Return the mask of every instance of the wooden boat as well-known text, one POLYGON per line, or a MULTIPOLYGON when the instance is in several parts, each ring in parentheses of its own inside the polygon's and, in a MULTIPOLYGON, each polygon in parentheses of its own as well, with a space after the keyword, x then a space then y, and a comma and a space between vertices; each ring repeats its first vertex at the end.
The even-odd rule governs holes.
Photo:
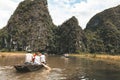
POLYGON ((19 72, 27 72, 36 71, 42 68, 44 66, 42 65, 30 64, 24 64, 20 65, 15 65, 14 68, 19 72))

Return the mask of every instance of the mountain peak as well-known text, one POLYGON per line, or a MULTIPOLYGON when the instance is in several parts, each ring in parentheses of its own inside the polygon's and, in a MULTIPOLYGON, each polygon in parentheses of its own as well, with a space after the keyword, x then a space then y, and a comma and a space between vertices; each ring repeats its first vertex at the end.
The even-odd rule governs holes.
POLYGON ((6 28, 8 29, 6 29, 9 35, 9 39, 10 39, 13 41, 11 42, 9 41, 11 40, 8 40, 8 43, 10 44, 5 44, 9 47, 8 45, 11 45, 13 47, 17 46, 17 50, 18 48, 19 50, 20 46, 23 51, 25 47, 29 46, 32 50, 37 49, 45 49, 48 45, 49 47, 49 40, 51 40, 52 36, 52 28, 54 27, 51 16, 50 17, 47 5, 47 0, 23 0, 25 1, 21 2, 17 8, 14 13, 9 20, 7 25, 6 28), (17 44, 15 45, 14 45, 11 43, 14 42, 17 44))
POLYGON ((77 18, 74 16, 72 16, 72 17, 63 23, 63 25, 66 24, 77 25, 78 26, 79 25, 78 22, 77 18))
POLYGON ((120 22, 119 23, 120 19, 120 5, 118 5, 118 6, 111 8, 105 10, 97 14, 91 18, 86 27, 86 29, 90 29, 94 31, 99 28, 105 27, 103 28, 112 28, 112 27, 116 28, 120 30, 120 24, 119 26, 120 22))
POLYGON ((89 52, 100 52, 115 53, 119 53, 120 51, 119 47, 120 48, 119 44, 120 46, 120 5, 106 10, 104 10, 104 11, 97 14, 91 18, 87 25, 85 30, 87 35, 88 40, 92 42, 89 42, 88 44, 90 48, 89 50, 92 50, 89 52), (94 45, 91 46, 91 44, 93 44, 94 42, 94 45), (99 43, 99 48, 95 46, 98 46, 99 43))

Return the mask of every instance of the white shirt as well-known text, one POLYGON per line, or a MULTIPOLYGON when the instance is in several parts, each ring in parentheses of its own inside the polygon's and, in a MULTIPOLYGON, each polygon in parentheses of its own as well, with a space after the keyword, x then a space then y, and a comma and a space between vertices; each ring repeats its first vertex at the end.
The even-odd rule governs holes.
POLYGON ((33 55, 31 53, 27 53, 26 55, 25 62, 31 62, 32 60, 33 55))
POLYGON ((46 62, 45 55, 41 55, 40 58, 41 63, 42 62, 46 62))
POLYGON ((36 55, 34 60, 34 64, 41 64, 40 60, 40 56, 36 55))

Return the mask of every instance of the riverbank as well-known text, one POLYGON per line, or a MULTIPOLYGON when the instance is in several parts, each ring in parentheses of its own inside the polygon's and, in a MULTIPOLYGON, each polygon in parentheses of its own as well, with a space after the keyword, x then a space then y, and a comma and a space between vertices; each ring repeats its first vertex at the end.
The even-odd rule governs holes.
POLYGON ((78 57, 85 58, 93 59, 100 60, 113 61, 120 62, 120 55, 115 55, 101 54, 70 54, 70 56, 74 56, 78 57))
POLYGON ((0 57, 6 57, 11 56, 9 57, 20 56, 24 56, 25 54, 25 52, 0 52, 0 57))
MULTIPOLYGON (((69 56, 74 56, 84 58, 98 59, 105 60, 107 60, 120 61, 120 55, 115 55, 101 54, 91 54, 87 53, 89 54, 83 53, 81 54, 69 54, 69 56)), ((27 53, 23 52, 0 52, 0 57, 13 56, 23 56, 27 53)))

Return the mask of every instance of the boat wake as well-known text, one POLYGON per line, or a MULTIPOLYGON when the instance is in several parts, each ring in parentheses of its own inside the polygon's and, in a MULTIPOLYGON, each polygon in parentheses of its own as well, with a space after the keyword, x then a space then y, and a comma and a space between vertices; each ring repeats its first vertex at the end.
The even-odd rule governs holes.
POLYGON ((13 69, 13 67, 11 66, 3 66, 1 67, 0 65, 0 71, 3 70, 9 69, 13 69))

